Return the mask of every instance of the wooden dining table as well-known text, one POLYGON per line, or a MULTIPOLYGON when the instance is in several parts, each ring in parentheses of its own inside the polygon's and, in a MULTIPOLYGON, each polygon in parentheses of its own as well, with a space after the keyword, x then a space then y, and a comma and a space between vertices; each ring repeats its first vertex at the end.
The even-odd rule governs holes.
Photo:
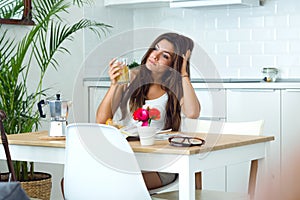
MULTIPOLYGON (((204 145, 200 146, 186 147, 181 147, 171 146, 167 140, 156 140, 154 145, 146 146, 141 146, 139 141, 130 141, 129 143, 134 151, 141 170, 148 171, 154 171, 175 173, 179 173, 179 200, 195 200, 195 173, 205 170, 253 160, 262 160, 266 157, 268 144, 270 141, 274 140, 274 136, 264 136, 232 135, 228 134, 224 135, 215 133, 210 134, 192 133, 171 132, 172 135, 181 134, 200 137, 206 141, 204 145)), ((23 160, 36 162, 64 164, 65 160, 65 142, 64 138, 56 138, 48 137, 48 131, 8 135, 8 139, 11 156, 13 160, 23 160)), ((6 159, 3 148, 0 148, 0 159, 6 159)))

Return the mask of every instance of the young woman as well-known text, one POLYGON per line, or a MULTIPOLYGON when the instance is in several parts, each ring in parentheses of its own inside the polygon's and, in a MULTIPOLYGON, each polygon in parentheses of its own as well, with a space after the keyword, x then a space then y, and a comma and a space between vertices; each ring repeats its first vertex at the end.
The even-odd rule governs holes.
MULTIPOLYGON (((166 33, 157 37, 151 45, 141 61, 141 65, 134 73, 129 85, 121 85, 117 83, 117 78, 121 73, 122 64, 114 59, 109 63, 109 74, 111 82, 111 86, 99 106, 97 111, 96 118, 97 123, 105 123, 110 118, 117 118, 122 121, 125 125, 132 123, 132 113, 138 108, 146 104, 156 108, 160 110, 161 116, 160 121, 153 120, 150 125, 162 129, 167 129, 171 128, 175 131, 180 130, 181 118, 182 115, 189 118, 198 118, 200 113, 200 104, 193 88, 190 82, 190 68, 189 59, 194 46, 193 41, 188 37, 175 33, 166 33)), ((175 174, 150 172, 144 172, 143 175, 148 189, 153 189, 172 182, 176 176, 175 174)))

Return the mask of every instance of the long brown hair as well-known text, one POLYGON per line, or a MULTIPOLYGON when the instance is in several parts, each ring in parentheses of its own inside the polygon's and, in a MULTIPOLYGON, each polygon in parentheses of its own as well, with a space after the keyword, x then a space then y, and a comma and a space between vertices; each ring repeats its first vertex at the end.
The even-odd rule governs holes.
MULTIPOLYGON (((164 73, 160 84, 163 90, 165 90, 168 96, 168 100, 165 108, 166 112, 165 124, 164 129, 172 128, 175 131, 179 129, 181 122, 181 110, 180 101, 183 96, 182 80, 181 75, 181 71, 183 60, 182 54, 183 56, 188 50, 192 51, 194 46, 193 41, 189 38, 185 36, 174 33, 164 33, 156 38, 151 45, 145 54, 142 59, 139 73, 131 83, 125 92, 122 100, 120 104, 121 109, 122 113, 122 119, 124 119, 127 113, 127 103, 129 98, 129 103, 130 111, 132 112, 145 104, 145 100, 147 100, 147 94, 149 90, 150 86, 153 82, 151 75, 151 71, 145 66, 147 60, 149 56, 154 49, 157 43, 164 39, 172 43, 174 47, 174 53, 172 56, 172 61, 170 65, 168 70, 164 73)), ((190 70, 189 59, 187 65, 187 72, 190 77, 190 70)))

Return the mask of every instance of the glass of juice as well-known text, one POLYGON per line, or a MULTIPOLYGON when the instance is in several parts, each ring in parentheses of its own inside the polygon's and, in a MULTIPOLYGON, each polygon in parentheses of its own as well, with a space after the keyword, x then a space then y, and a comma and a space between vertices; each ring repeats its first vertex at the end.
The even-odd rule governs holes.
POLYGON ((125 84, 129 83, 129 70, 127 64, 128 66, 128 59, 124 57, 120 58, 116 61, 123 63, 121 65, 121 76, 120 74, 117 78, 117 82, 120 84, 125 84))

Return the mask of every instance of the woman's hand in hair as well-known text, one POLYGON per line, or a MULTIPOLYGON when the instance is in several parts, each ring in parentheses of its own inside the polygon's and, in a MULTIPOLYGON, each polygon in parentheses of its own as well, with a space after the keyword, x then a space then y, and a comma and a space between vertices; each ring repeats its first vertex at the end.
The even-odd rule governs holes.
POLYGON ((185 116, 189 118, 197 118, 199 117, 201 108, 200 103, 195 93, 195 91, 191 83, 190 84, 189 76, 187 72, 187 63, 190 57, 192 51, 188 50, 187 51, 183 56, 183 62, 181 71, 182 81, 183 93, 183 97, 180 102, 182 111, 185 116))
POLYGON ((188 77, 187 68, 187 63, 190 57, 191 53, 190 49, 189 51, 188 49, 186 53, 182 55, 183 59, 183 62, 181 70, 181 76, 184 77, 188 77))

